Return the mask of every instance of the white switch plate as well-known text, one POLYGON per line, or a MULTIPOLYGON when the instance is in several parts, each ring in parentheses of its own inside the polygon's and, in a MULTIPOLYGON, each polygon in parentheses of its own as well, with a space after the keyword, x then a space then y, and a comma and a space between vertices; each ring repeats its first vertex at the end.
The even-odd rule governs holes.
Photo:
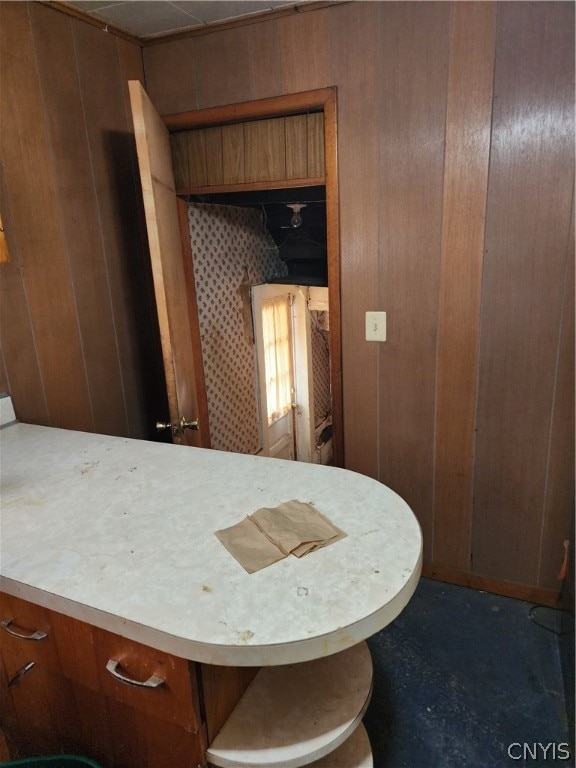
POLYGON ((374 311, 366 311, 366 341, 386 341, 386 330, 387 326, 386 319, 386 312, 374 311))

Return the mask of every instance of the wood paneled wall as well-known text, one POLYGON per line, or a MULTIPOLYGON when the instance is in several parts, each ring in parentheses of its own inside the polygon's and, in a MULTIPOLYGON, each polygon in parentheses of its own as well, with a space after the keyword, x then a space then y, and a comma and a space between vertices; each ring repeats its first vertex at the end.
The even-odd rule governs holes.
POLYGON ((345 466, 380 479, 405 497, 418 515, 424 532, 427 572, 465 583, 482 583, 505 592, 546 598, 546 593, 514 589, 513 584, 557 592, 563 538, 568 538, 573 483, 571 382, 573 285, 568 274, 573 175, 573 6, 565 3, 363 3, 355 2, 144 49, 147 88, 158 109, 165 114, 329 86, 338 87, 338 143, 340 198, 345 466), (365 310, 388 311, 388 341, 382 345, 363 341, 365 310))
POLYGON ((130 78, 143 78, 140 48, 37 3, 4 3, 0 3, 2 110, 1 153, 3 177, 1 206, 12 259, 2 266, 1 340, 10 390, 17 415, 22 421, 120 435, 147 436, 152 419, 163 414, 162 408, 149 417, 148 413, 161 391, 161 370, 156 361, 156 342, 149 286, 147 249, 141 225, 141 207, 126 82, 130 78))
MULTIPOLYGON (((337 86, 340 205, 345 464, 379 479, 406 497, 420 520, 424 532, 427 573, 528 598, 553 598, 573 505, 573 280, 572 273, 574 153, 574 6, 569 2, 346 3, 144 48, 145 85, 160 113, 168 114, 332 86, 337 86), (388 311, 388 342, 381 344, 363 341, 365 310, 388 311)), ((128 144, 125 75, 140 77, 137 49, 37 4, 3 3, 3 120, 14 120, 13 129, 2 131, 4 173, 2 215, 11 219, 13 261, 0 267, 3 274, 3 348, 10 390, 31 421, 141 435, 147 375, 142 371, 136 322, 142 261, 139 201, 128 144)))

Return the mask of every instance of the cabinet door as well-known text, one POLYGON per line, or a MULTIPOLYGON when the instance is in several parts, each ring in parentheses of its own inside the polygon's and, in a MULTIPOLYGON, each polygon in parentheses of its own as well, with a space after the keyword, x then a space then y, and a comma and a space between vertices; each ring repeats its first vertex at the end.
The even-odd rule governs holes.
POLYGON ((12 757, 26 757, 80 751, 83 746, 80 736, 78 714, 75 707, 70 682, 61 675, 44 667, 40 663, 36 663, 16 681, 13 675, 10 679, 3 664, 2 697, 2 709, 7 738, 12 757))
POLYGON ((204 757, 207 747, 204 727, 197 733, 193 733, 175 724, 160 719, 77 684, 73 684, 75 702, 80 720, 79 727, 85 755, 89 755, 105 768, 195 768, 204 764, 204 757))

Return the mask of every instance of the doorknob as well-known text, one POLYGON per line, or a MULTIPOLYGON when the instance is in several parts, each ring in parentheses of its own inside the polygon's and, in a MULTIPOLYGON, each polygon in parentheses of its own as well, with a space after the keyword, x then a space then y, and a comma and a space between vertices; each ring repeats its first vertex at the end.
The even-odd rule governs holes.
POLYGON ((173 435, 178 436, 182 434, 185 429, 199 430, 198 419, 187 420, 184 416, 179 421, 171 423, 172 422, 156 422, 156 428, 158 431, 166 429, 171 429, 173 435))

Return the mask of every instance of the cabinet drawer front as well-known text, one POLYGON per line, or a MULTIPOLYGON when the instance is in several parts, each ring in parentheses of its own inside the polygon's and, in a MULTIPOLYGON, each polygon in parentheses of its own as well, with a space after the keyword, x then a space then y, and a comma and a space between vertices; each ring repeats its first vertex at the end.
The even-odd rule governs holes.
POLYGON ((7 675, 9 680, 25 665, 31 662, 35 662, 43 667, 55 670, 59 670, 59 659, 49 612, 43 608, 18 598, 13 597, 4 593, 0 593, 0 620, 5 625, 0 628, 0 645, 7 675), (41 639, 27 639, 35 636, 41 639))
POLYGON ((195 668, 195 664, 102 630, 95 630, 96 644, 96 655, 101 689, 107 696, 160 719, 181 725, 187 730, 195 733, 199 731, 201 723, 199 708, 195 668), (144 687, 123 682, 112 675, 106 668, 111 660, 118 663, 117 670, 119 674, 138 683, 143 683, 154 676, 164 681, 155 687, 144 687))

